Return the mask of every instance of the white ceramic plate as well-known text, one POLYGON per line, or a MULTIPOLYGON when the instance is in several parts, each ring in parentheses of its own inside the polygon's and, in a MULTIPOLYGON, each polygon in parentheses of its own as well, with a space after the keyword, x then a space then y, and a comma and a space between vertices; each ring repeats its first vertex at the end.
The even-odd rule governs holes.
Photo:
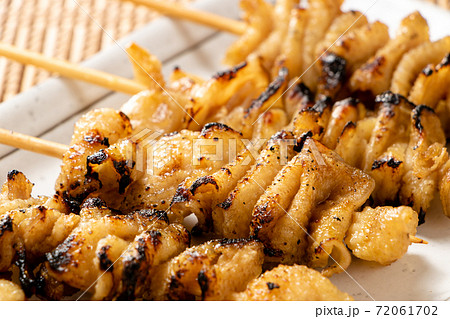
MULTIPOLYGON (((358 300, 446 300, 450 298, 450 244, 446 242, 450 237, 450 220, 443 216, 439 202, 437 199, 428 213, 425 224, 419 227, 418 235, 429 241, 429 245, 412 245, 405 257, 389 266, 385 267, 355 259, 348 270, 348 274, 344 273, 333 277, 332 281, 342 290, 350 293, 358 300)), ((75 121, 90 108, 103 107, 118 107, 130 97, 76 81, 54 78, 0 105, 0 127, 10 129, 63 143, 69 143, 75 121)), ((188 71, 207 77, 225 67, 220 64, 225 49, 235 38, 231 35, 219 33, 207 28, 183 22, 162 18, 135 32, 126 38, 118 42, 122 45, 134 41, 148 49, 163 61, 166 76, 177 65, 188 71)), ((401 19, 413 10, 419 10, 428 20, 433 40, 450 34, 450 13, 422 1, 408 0, 347 0, 344 5, 344 9, 355 9, 365 13, 372 21, 378 19, 388 24, 393 34, 401 19)), ((53 194, 53 184, 59 172, 60 161, 24 151, 13 151, 11 148, 0 146, 0 183, 4 182, 7 172, 12 169, 17 169, 25 173, 28 178, 35 183, 34 194, 53 194)), ((123 76, 132 77, 132 70, 125 54, 119 46, 115 45, 109 49, 101 52, 85 63, 86 65, 123 76)), ((226 1, 202 0, 194 4, 197 8, 237 19, 239 15, 238 0, 226 1)))

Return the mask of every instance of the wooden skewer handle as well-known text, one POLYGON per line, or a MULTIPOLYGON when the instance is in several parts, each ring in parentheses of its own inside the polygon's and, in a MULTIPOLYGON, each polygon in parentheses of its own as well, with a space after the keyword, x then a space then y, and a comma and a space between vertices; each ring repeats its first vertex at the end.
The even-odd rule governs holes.
POLYGON ((22 134, 18 133, 8 130, 0 128, 0 143, 14 147, 49 156, 55 157, 61 159, 63 155, 69 148, 68 146, 54 142, 49 141, 27 135, 22 134))
POLYGON ((136 94, 148 88, 142 84, 132 80, 107 73, 101 71, 83 67, 66 61, 47 57, 38 53, 24 50, 8 44, 0 43, 0 55, 24 64, 31 64, 49 71, 54 72, 66 77, 80 80, 94 84, 116 91, 123 92, 129 94, 136 94))
POLYGON ((140 5, 144 5, 161 13, 172 17, 184 19, 201 24, 209 26, 216 29, 236 34, 241 35, 245 32, 247 25, 243 22, 234 20, 210 13, 192 9, 186 7, 178 4, 168 3, 161 0, 122 0, 127 1, 140 5))

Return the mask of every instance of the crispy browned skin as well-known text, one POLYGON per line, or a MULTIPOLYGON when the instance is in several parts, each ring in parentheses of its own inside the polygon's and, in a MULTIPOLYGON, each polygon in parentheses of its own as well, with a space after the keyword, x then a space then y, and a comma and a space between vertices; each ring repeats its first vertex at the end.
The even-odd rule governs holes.
POLYGON ((125 113, 130 119, 134 133, 138 134, 143 131, 147 130, 164 134, 176 131, 183 128, 183 118, 185 114, 181 105, 186 105, 188 95, 172 90, 165 92, 160 89, 154 89, 150 90, 145 90, 135 95, 121 107, 121 111, 125 113))
POLYGON ((240 6, 244 13, 242 19, 246 22, 247 26, 245 32, 238 40, 228 47, 225 56, 224 61, 226 64, 233 65, 243 62, 252 51, 256 50, 272 30, 273 24, 272 12, 273 6, 269 3, 263 0, 244 0, 240 2, 240 6))
POLYGON ((299 82, 293 86, 288 90, 284 96, 285 106, 286 112, 291 121, 296 114, 304 109, 310 108, 314 106, 314 96, 312 91, 302 82, 299 82))
POLYGON ((261 243, 249 240, 231 240, 224 239, 209 241, 201 245, 190 248, 166 264, 161 266, 152 284, 152 299, 161 300, 228 300, 233 293, 243 291, 250 280, 255 279, 261 272, 263 260, 263 251, 261 243))
POLYGON ((276 2, 272 12, 271 18, 273 25, 273 27, 271 31, 260 44, 257 49, 252 52, 246 60, 253 60, 261 57, 264 67, 267 71, 271 71, 275 60, 280 53, 282 45, 286 37, 289 26, 291 10, 296 6, 297 2, 296 0, 280 0, 276 2))
POLYGON ((200 130, 206 123, 218 121, 227 123, 226 117, 232 115, 234 109, 245 109, 249 106, 253 99, 257 98, 267 87, 269 79, 259 60, 255 60, 242 63, 228 70, 218 73, 196 90, 193 90, 189 97, 189 101, 185 107, 184 122, 183 127, 192 130, 200 130))
POLYGON ((26 254, 27 262, 32 263, 37 261, 59 244, 78 223, 79 217, 73 214, 66 215, 62 211, 66 207, 54 199, 45 197, 35 198, 31 198, 31 190, 33 185, 21 172, 15 171, 11 171, 8 175, 7 180, 3 186, 0 195, 0 271, 7 271, 10 267, 16 256, 18 250, 22 250, 22 254, 26 254))
POLYGON ((308 22, 305 29, 305 33, 303 41, 304 45, 302 57, 302 70, 305 74, 303 76, 305 83, 311 88, 315 90, 317 83, 317 72, 316 68, 312 67, 317 57, 316 54, 316 47, 322 40, 326 34, 328 29, 334 20, 339 14, 341 12, 340 7, 343 1, 341 0, 312 0, 307 4, 309 5, 308 14, 308 22))
POLYGON ((349 229, 345 241, 352 253, 359 258, 366 260, 375 261, 381 264, 386 265, 391 263, 400 258, 406 253, 408 248, 411 243, 410 236, 416 235, 416 228, 418 224, 418 214, 411 208, 406 206, 394 207, 375 207, 375 209, 367 207, 361 212, 354 213, 352 224, 349 229))
POLYGON ((301 75, 302 67, 302 52, 305 46, 304 40, 305 30, 308 20, 308 10, 300 7, 294 7, 291 11, 289 20, 288 29, 286 33, 286 38, 282 42, 280 48, 280 52, 274 63, 274 67, 271 73, 275 75, 279 67, 286 67, 289 72, 289 79, 295 78, 301 75))
MULTIPOLYGON (((306 139, 302 151, 291 160, 278 174, 272 183, 258 201, 253 211, 251 226, 251 235, 261 240, 265 246, 265 251, 270 259, 287 263, 299 263, 303 259, 313 267, 327 267, 329 256, 333 254, 337 263, 344 268, 349 265, 349 254, 346 250, 343 241, 346 232, 350 224, 352 213, 361 206, 369 197, 374 187, 374 182, 367 174, 344 163, 338 155, 313 139, 306 139)), ((340 272, 342 268, 332 264, 326 272, 340 272)))
POLYGON ((395 38, 391 40, 372 57, 357 70, 353 74, 350 80, 350 86, 352 91, 358 90, 365 91, 371 91, 373 95, 378 95, 390 88, 392 75, 397 65, 405 53, 421 44, 429 42, 429 29, 426 20, 421 16, 419 12, 415 12, 403 19, 400 25, 395 38))
MULTIPOLYGON (((120 207, 122 211, 132 211, 136 209, 144 208, 167 209, 173 197, 178 196, 177 191, 178 185, 188 178, 192 179, 213 173, 232 160, 244 147, 241 138, 241 134, 223 124, 217 123, 209 123, 199 132, 185 130, 164 136, 147 149, 147 157, 143 173, 129 188, 120 207)), ((184 216, 175 216, 170 212, 171 219, 178 220, 184 216)))
POLYGON ((370 57, 374 55, 376 51, 384 46, 389 41, 388 27, 384 24, 378 21, 371 24, 364 25, 349 32, 342 36, 328 52, 332 53, 342 58, 346 61, 346 69, 349 75, 358 67, 363 63, 367 61, 370 57))
POLYGON ((432 109, 424 105, 419 105, 411 112, 410 127, 410 137, 405 158, 405 174, 402 180, 402 187, 399 194, 400 202, 404 205, 411 206, 415 211, 419 213, 419 223, 424 223, 424 214, 430 206, 435 193, 438 189, 439 177, 440 170, 444 166, 448 159, 448 153, 445 146, 446 142, 445 135, 441 127, 439 118, 432 109))
POLYGON ((289 266, 281 265, 273 269, 264 273, 263 275, 249 283, 247 289, 241 293, 235 294, 233 299, 244 301, 250 300, 259 301, 350 301, 354 299, 351 296, 339 290, 326 278, 316 271, 300 265, 289 266))
POLYGON ((172 200, 170 210, 176 216, 186 217, 192 213, 196 215, 198 222, 196 226, 198 230, 205 232, 217 231, 217 214, 212 215, 217 205, 223 202, 231 191, 235 188, 240 179, 244 176, 254 163, 255 159, 252 153, 246 149, 239 154, 234 161, 230 162, 214 173, 196 178, 187 178, 184 182, 179 185, 176 193, 172 200))
POLYGON ((439 64, 434 67, 432 65, 428 65, 418 76, 409 94, 409 99, 412 103, 419 104, 424 104, 436 110, 439 102, 449 96, 450 78, 450 53, 448 53, 439 64))
POLYGON ((423 105, 416 106, 400 95, 388 91, 376 97, 378 104, 378 113, 376 117, 368 117, 359 121, 355 124, 351 123, 345 126, 336 146, 336 151, 349 163, 364 170, 375 179, 376 186, 372 196, 375 205, 381 205, 399 202, 404 205, 412 206, 414 210, 420 213, 421 223, 439 184, 440 172, 448 157, 445 146, 445 134, 441 126, 440 119, 431 108, 423 105))
POLYGON ((268 86, 266 86, 259 96, 255 99, 246 107, 242 106, 236 108, 226 116, 221 119, 221 121, 236 130, 242 133, 243 137, 248 139, 252 138, 254 142, 259 138, 263 138, 267 139, 271 137, 270 132, 279 131, 288 121, 287 117, 285 114, 283 96, 287 87, 288 81, 288 70, 283 67, 278 72, 278 74, 268 86), (281 121, 274 121, 270 119, 275 116, 279 116, 281 121), (265 133, 266 128, 268 132, 265 133))
POLYGON ((329 97, 321 95, 311 107, 304 108, 301 104, 296 113, 288 126, 288 129, 293 131, 294 136, 299 137, 304 133, 311 132, 313 137, 318 140, 321 140, 326 129, 330 118, 331 112, 331 100, 329 97))
POLYGON ((67 203, 74 211, 78 210, 81 203, 89 194, 102 188, 101 184, 98 180, 87 178, 88 168, 86 164, 88 157, 102 149, 105 149, 119 140, 128 136, 131 132, 131 126, 128 118, 124 113, 110 109, 99 109, 91 111, 86 114, 76 123, 69 151, 64 154, 61 172, 56 182, 55 189, 57 194, 65 199, 67 203))
POLYGON ((351 10, 353 11, 343 12, 334 19, 320 43, 316 47, 316 56, 320 56, 323 52, 333 45, 342 35, 348 32, 356 29, 368 24, 367 17, 360 12, 351 10))
POLYGON ((404 54, 393 74, 390 89, 394 92, 406 96, 408 95, 417 77, 427 65, 431 64, 434 65, 438 64, 450 50, 450 35, 434 42, 427 42, 420 45, 404 54))
POLYGON ((119 210, 125 213, 144 208, 161 209, 167 209, 177 189, 178 185, 188 177, 192 178, 214 172, 233 159, 244 147, 240 133, 221 123, 208 123, 200 132, 185 130, 161 136, 150 132, 122 140, 115 144, 87 156, 84 166, 84 175, 80 183, 83 193, 76 198, 72 199, 73 205, 80 205, 80 199, 99 197, 106 202, 108 207, 119 210))
POLYGON ((31 192, 34 185, 27 179, 23 173, 16 170, 11 170, 7 175, 7 179, 2 186, 0 193, 0 215, 4 214, 12 210, 16 209, 25 208, 35 205, 43 204, 48 198, 44 197, 40 197, 36 198, 31 197, 31 192))
POLYGON ((244 238, 249 237, 251 216, 253 208, 260 197, 279 171, 295 154, 296 145, 288 142, 296 142, 293 135, 288 132, 282 131, 276 134, 262 150, 254 164, 240 180, 223 201, 213 208, 212 213, 214 232, 222 237, 231 238, 244 238))
POLYGON ((149 286, 153 267, 170 259, 185 249, 189 243, 189 235, 183 226, 173 224, 169 226, 166 212, 159 211, 141 211, 126 215, 115 215, 98 199, 89 199, 84 205, 80 213, 80 223, 62 243, 47 255, 46 267, 52 277, 73 287, 85 290, 90 289, 93 294, 92 298, 98 300, 115 298, 128 299, 141 298, 149 286))
POLYGON ((355 123, 364 118, 366 114, 365 106, 358 100, 354 98, 348 98, 337 102, 333 105, 331 116, 321 142, 326 146, 331 149, 335 149, 338 142, 339 138, 347 124, 351 122, 355 123))

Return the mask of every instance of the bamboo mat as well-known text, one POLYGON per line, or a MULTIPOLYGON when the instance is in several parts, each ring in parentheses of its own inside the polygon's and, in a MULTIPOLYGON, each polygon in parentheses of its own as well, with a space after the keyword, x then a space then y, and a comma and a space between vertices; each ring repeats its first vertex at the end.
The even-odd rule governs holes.
MULTIPOLYGON (((158 16, 155 12, 145 7, 115 0, 0 0, 0 41, 30 50, 43 53, 49 56, 72 61, 77 63, 87 58, 100 50, 114 43, 96 23, 100 24, 114 39, 119 39, 133 30, 142 26, 158 16), (84 11, 89 12, 89 17, 84 11)), ((40 82, 48 78, 50 74, 32 66, 26 66, 0 57, 0 102, 6 100, 40 82)), ((184 4, 193 0, 163 0, 184 4)))
MULTIPOLYGON (((114 39, 119 39, 131 31, 144 25, 156 17, 156 13, 147 8, 115 0, 0 0, 0 41, 13 44, 19 47, 42 53, 46 55, 75 62, 80 62, 102 49, 114 43, 94 21, 98 22, 114 39), (90 17, 78 6, 77 2, 84 10, 88 12, 90 17)), ((31 66, 25 66, 0 57, 0 102, 6 100, 40 82, 49 77, 49 73, 31 66)), ((428 0, 446 8, 450 8, 450 0, 428 0)), ((184 4, 193 0, 162 0, 184 4)))

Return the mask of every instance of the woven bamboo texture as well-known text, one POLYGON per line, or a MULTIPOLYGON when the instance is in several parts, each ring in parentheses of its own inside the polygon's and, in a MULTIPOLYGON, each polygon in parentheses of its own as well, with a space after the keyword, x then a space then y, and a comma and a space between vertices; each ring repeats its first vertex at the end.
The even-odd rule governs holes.
MULTIPOLYGON (((101 29, 99 25, 114 39, 118 39, 156 18, 158 14, 148 8, 116 0, 0 0, 0 41, 11 44, 21 48, 43 53, 48 56, 64 59, 77 63, 87 58, 100 50, 113 44, 113 40, 101 29)), ((49 77, 50 73, 31 66, 26 66, 0 57, 0 102, 6 100, 40 82, 49 77)), ((170 0, 181 4, 185 4, 191 0, 170 0)))
MULTIPOLYGON (((147 8, 116 0, 0 0, 0 41, 37 52, 41 52, 49 56, 76 62, 80 62, 102 49, 114 43, 99 26, 100 25, 115 39, 119 39, 133 30, 147 23, 159 15, 147 8)), ((49 73, 31 66, 25 66, 0 57, 0 102, 6 100, 40 82, 49 77, 49 73)), ((450 8, 450 0, 428 0, 446 8, 450 8)), ((169 0, 182 4, 193 0, 169 0)))

